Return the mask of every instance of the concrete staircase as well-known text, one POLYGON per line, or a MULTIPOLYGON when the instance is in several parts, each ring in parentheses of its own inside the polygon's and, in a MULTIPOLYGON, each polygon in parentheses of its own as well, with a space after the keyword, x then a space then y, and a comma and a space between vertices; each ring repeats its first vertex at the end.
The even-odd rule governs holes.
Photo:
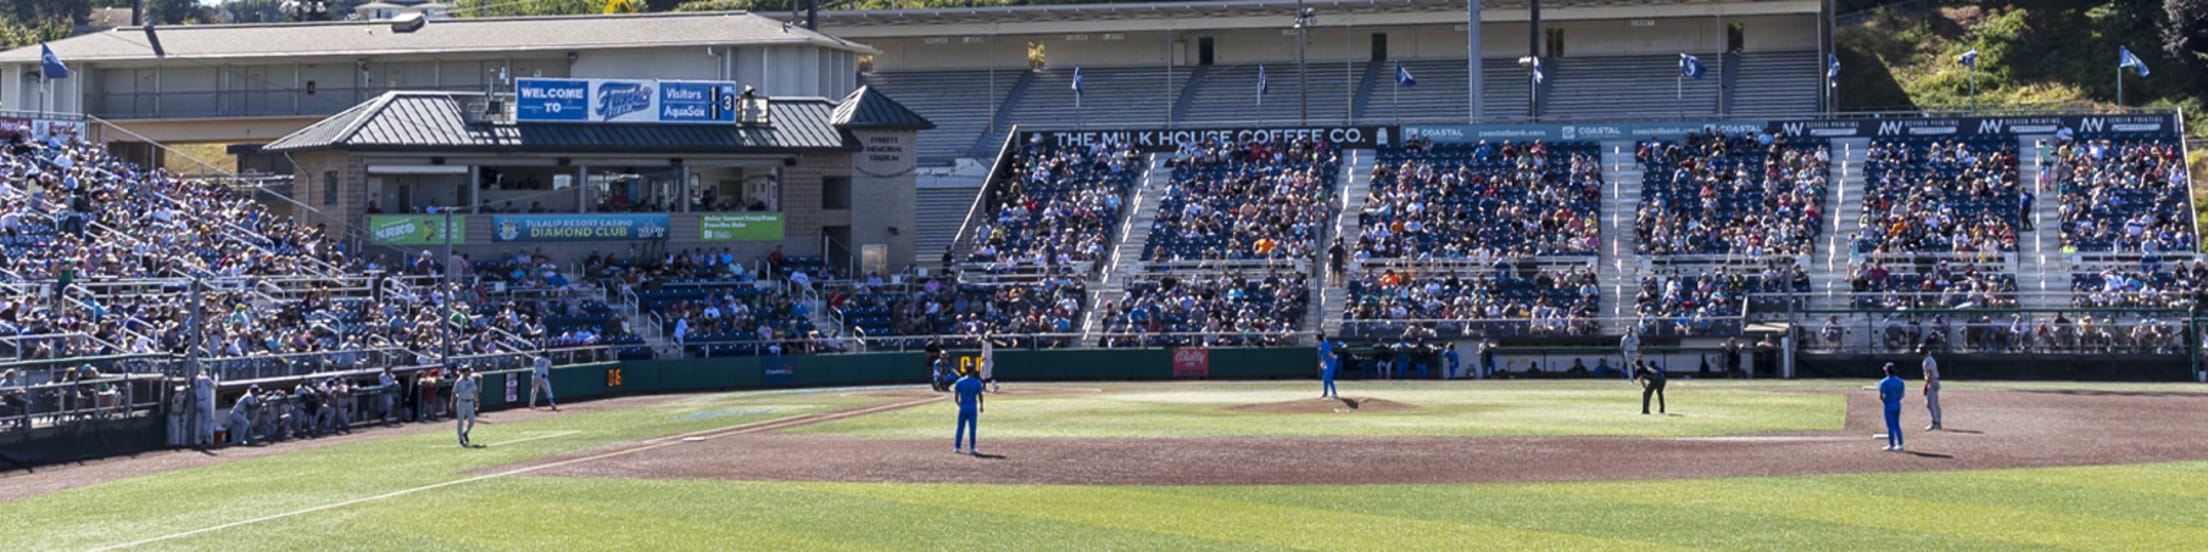
POLYGON ((1304 328, 1316 328, 1330 336, 1340 332, 1344 312, 1349 300, 1345 280, 1334 280, 1327 270, 1327 251, 1335 237, 1341 237, 1345 243, 1345 255, 1355 242, 1352 238, 1360 236, 1359 217, 1371 192, 1371 174, 1379 153, 1373 150, 1348 150, 1341 180, 1339 210, 1336 223, 1330 231, 1322 234, 1318 249, 1319 253, 1310 282, 1314 285, 1318 306, 1309 313, 1304 328))
POLYGON ((1809 306, 1814 309, 1834 309, 1847 307, 1849 262, 1856 256, 1855 239, 1862 230, 1864 210, 1860 200, 1867 188, 1867 176, 1864 170, 1864 163, 1870 143, 1868 139, 1835 140, 1831 145, 1833 159, 1830 174, 1832 184, 1829 188, 1830 214, 1822 262, 1811 262, 1807 268, 1810 272, 1812 296, 1809 306))
POLYGON ((1146 159, 1146 167, 1138 185, 1127 200, 1126 209, 1116 243, 1104 269, 1092 276, 1088 284, 1088 306, 1081 326, 1086 341, 1094 342, 1094 333, 1102 330, 1103 306, 1107 303, 1116 304, 1125 298, 1124 279, 1141 271, 1143 266, 1142 255, 1156 217, 1159 201, 1172 182, 1172 170, 1163 164, 1172 156, 1167 153, 1152 153, 1146 159))
POLYGON ((1597 275, 1599 286, 1603 291, 1602 303, 1605 307, 1603 332, 1613 335, 1623 334, 1634 315, 1633 299, 1638 292, 1639 280, 1644 268, 1638 254, 1638 241, 1634 217, 1642 198, 1642 181, 1645 173, 1635 159, 1635 143, 1628 141, 1601 143, 1604 189, 1601 210, 1605 218, 1601 221, 1605 247, 1598 249, 1597 275))
POLYGON ((2061 308, 2069 306, 2070 298, 2066 293, 2070 288, 2069 262, 2061 251, 2059 190, 2052 178, 2042 179, 2041 149, 2032 138, 2019 138, 2020 184, 2024 189, 2033 191, 2036 197, 2032 212, 2023 214, 2033 222, 2034 230, 2021 235, 2015 266, 2019 273, 2018 290, 2022 293, 2018 303, 2024 308, 2061 308))

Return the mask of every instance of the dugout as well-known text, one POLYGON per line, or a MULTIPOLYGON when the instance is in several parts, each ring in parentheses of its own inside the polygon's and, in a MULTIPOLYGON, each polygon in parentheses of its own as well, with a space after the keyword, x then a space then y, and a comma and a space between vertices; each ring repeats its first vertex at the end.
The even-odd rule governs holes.
POLYGON ((779 247, 790 256, 818 256, 831 268, 893 272, 914 256, 914 135, 934 124, 879 91, 863 86, 842 98, 769 97, 731 82, 592 79, 528 79, 503 93, 390 92, 277 140, 261 151, 290 158, 296 169, 297 216, 375 254, 412 254, 444 247, 449 236, 454 251, 481 260, 527 250, 569 267, 592 252, 630 256, 699 249, 726 250, 739 259, 756 259, 779 247))

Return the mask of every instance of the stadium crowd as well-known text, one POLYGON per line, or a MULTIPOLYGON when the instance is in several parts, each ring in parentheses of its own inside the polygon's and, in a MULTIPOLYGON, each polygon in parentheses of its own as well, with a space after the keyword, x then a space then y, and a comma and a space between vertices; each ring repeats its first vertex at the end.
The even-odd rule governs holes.
POLYGON ((1323 226, 1332 223, 1334 190, 1339 171, 1340 155, 1334 144, 1321 140, 1299 139, 1286 143, 1254 141, 1240 144, 1211 141, 1184 143, 1167 164, 1173 169, 1172 182, 1162 195, 1145 252, 1145 260, 1256 260, 1311 259, 1318 248, 1317 237, 1323 226))
POLYGON ((1635 311, 1644 332, 1690 335, 1737 332, 1748 307, 1781 308, 1789 304, 1800 304, 1810 289, 1810 279, 1805 269, 1791 257, 1774 257, 1766 260, 1757 267, 1718 266, 1689 274, 1682 271, 1642 277, 1635 299, 1635 311))
POLYGON ((1848 279, 1852 298, 1851 303, 1855 308, 1886 310, 1998 308, 2013 308, 2018 306, 2016 275, 2003 272, 1996 266, 1942 260, 1931 264, 1914 263, 1914 269, 1906 264, 1890 266, 1884 261, 1874 259, 1850 264, 1848 279))
POLYGON ((1037 138, 1021 148, 1001 186, 989 190, 987 219, 971 234, 966 261, 1017 266, 1025 263, 1040 266, 1093 262, 1102 256, 1122 213, 1126 196, 1141 173, 1142 156, 1130 146, 1098 143, 1082 146, 1049 146, 1037 138))
POLYGON ((1866 181, 1861 234, 1854 239, 1857 252, 1941 252, 1990 254, 2017 249, 2019 229, 2027 225, 2033 195, 2019 186, 2018 157, 2012 140, 1982 139, 1898 139, 1873 141, 1865 155, 1866 181))
POLYGON ((2175 252, 2192 251, 2196 240, 2188 198, 2189 187, 2180 145, 2164 139, 2114 140, 2103 138, 2066 142, 2056 145, 2051 172, 2060 193, 2063 248, 2068 251, 2175 252))
POLYGON ((2202 295, 2208 295, 2208 265, 2197 259, 2190 263, 2171 263, 2170 269, 2164 271, 2156 262, 2134 269, 2105 268, 2097 272, 2076 273, 2072 275, 2073 304, 2080 307, 2145 308, 2187 310, 2201 303, 2202 295))
POLYGON ((1293 332, 1304 325, 1310 297, 1306 273, 1293 270, 1277 270, 1256 274, 1237 271, 1188 275, 1172 273, 1156 274, 1129 282, 1123 302, 1102 306, 1102 325, 1107 336, 1102 344, 1108 347, 1172 346, 1260 346, 1290 342, 1293 332))
POLYGON ((1642 201, 1634 217, 1639 253, 1654 255, 1699 254, 1772 255, 1810 254, 1815 238, 1822 233, 1830 151, 1823 143, 1792 142, 1801 139, 1767 134, 1736 134, 1713 132, 1690 133, 1678 141, 1648 141, 1638 144, 1635 156, 1643 170, 1642 201))
POLYGON ((1467 276, 1452 272, 1437 274, 1400 273, 1388 268, 1347 282, 1350 303, 1344 315, 1343 334, 1352 337, 1396 337, 1409 332, 1431 330, 1435 337, 1453 338, 1469 335, 1523 334, 1538 335, 1591 335, 1599 332, 1600 292, 1594 271, 1581 265, 1562 270, 1544 269, 1525 277, 1502 262, 1498 270, 1467 276))
POLYGON ((1354 255, 1359 259, 1389 258, 1448 259, 1592 254, 1598 249, 1602 171, 1596 146, 1585 143, 1549 144, 1542 142, 1436 146, 1429 140, 1413 139, 1400 150, 1382 150, 1372 173, 1370 195, 1360 216, 1354 255))

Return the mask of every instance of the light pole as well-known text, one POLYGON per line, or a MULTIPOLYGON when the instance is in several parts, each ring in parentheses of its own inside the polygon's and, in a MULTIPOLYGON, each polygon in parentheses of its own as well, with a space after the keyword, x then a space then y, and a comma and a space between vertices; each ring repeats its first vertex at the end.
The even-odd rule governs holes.
POLYGON ((1300 106, 1299 123, 1307 125, 1309 114, 1309 100, 1306 58, 1307 32, 1309 27, 1315 24, 1315 10, 1304 6, 1302 0, 1298 0, 1296 15, 1291 26, 1296 31, 1297 41, 1298 71, 1300 106))

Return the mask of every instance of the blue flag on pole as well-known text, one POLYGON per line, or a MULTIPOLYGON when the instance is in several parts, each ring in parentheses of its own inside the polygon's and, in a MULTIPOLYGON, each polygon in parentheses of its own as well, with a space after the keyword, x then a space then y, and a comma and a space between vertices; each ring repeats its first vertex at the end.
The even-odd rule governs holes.
POLYGON ((1269 82, 1266 70, 1264 66, 1260 64, 1257 80, 1257 94, 1261 96, 1267 93, 1269 89, 1269 82))
POLYGON ((1534 57, 1531 64, 1534 83, 1539 84, 1545 80, 1545 76, 1542 70, 1541 61, 1539 57, 1534 57))
POLYGON ((1679 63, 1682 76, 1698 80, 1703 78, 1706 74, 1706 69, 1702 61, 1697 57, 1685 53, 1681 53, 1679 63))
POLYGON ((1841 66, 1836 54, 1828 54, 1828 65, 1826 73, 1826 77, 1828 88, 1837 88, 1837 79, 1841 66))
POLYGON ((1073 77, 1071 85, 1071 89, 1077 96, 1083 94, 1083 80, 1081 68, 1077 66, 1074 70, 1073 77))
POLYGON ((1396 65, 1396 80, 1398 85, 1404 87, 1413 87, 1417 84, 1416 80, 1399 61, 1396 65))
POLYGON ((42 76, 47 79, 61 79, 70 77, 70 71, 66 66, 51 50, 48 46, 42 43, 41 50, 42 76))
POLYGON ((1979 53, 1976 49, 1972 49, 1963 54, 1958 58, 1958 62, 1971 68, 1975 68, 1979 53))
POLYGON ((2124 46, 2119 46, 2120 52, 2119 68, 2132 68, 2136 70, 2139 77, 2143 78, 2147 77, 2150 73, 2148 66, 2138 57, 2124 46))

